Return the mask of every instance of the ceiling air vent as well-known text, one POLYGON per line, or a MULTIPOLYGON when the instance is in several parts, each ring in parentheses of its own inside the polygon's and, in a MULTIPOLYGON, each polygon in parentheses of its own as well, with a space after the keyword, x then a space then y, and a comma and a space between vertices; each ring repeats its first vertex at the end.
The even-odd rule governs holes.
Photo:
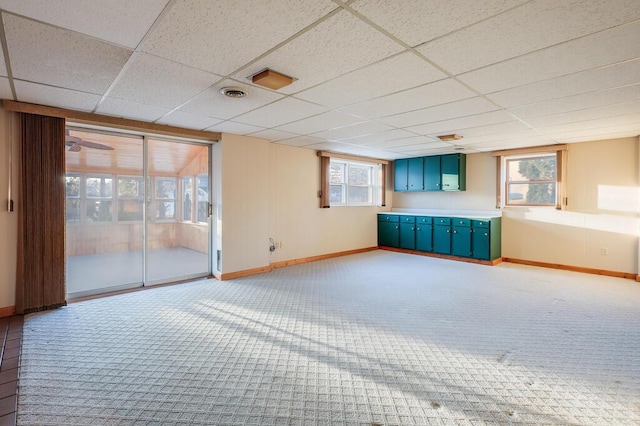
POLYGON ((232 98, 242 98, 246 96, 247 92, 243 90, 243 89, 239 87, 230 86, 228 87, 224 87, 220 89, 220 93, 221 93, 226 96, 232 98))

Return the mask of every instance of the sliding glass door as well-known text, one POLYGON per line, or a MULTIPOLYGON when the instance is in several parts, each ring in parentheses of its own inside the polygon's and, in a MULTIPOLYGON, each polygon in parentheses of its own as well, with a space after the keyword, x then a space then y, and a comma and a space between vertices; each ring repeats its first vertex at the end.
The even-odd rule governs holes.
POLYGON ((69 128, 67 132, 66 175, 66 280, 68 299, 107 292, 210 275, 210 166, 210 146, 81 129, 69 128))
POLYGON ((210 224, 209 157, 209 146, 153 139, 149 139, 147 147, 148 155, 148 171, 151 189, 148 193, 147 200, 148 212, 146 250, 147 265, 146 281, 148 285, 192 278, 209 274, 211 269, 209 259, 210 224))

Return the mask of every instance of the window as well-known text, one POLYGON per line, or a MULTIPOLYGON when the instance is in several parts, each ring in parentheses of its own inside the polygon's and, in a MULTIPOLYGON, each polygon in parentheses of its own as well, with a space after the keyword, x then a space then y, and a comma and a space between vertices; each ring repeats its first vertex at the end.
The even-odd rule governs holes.
POLYGON ((85 181, 86 195, 86 220, 90 222, 111 222, 113 217, 112 213, 113 179, 111 175, 94 175, 88 174, 85 181))
POLYGON ((155 180, 155 197, 156 201, 155 205, 156 207, 155 218, 160 221, 165 220, 176 220, 176 214, 175 209, 177 194, 177 179, 168 177, 157 177, 155 180))
POLYGON ((506 205, 524 205, 555 206, 557 194, 557 172, 556 153, 543 155, 505 157, 505 166, 506 180, 505 195, 506 205))
POLYGON ((118 221, 141 221, 143 217, 144 189, 143 178, 134 176, 120 176, 118 179, 118 221))
POLYGON ((189 176, 182 178, 182 221, 188 222, 192 221, 193 201, 193 185, 192 187, 193 178, 189 176))
POLYGON ((363 163, 335 158, 331 158, 330 163, 330 176, 329 183, 330 205, 355 205, 366 206, 375 205, 378 203, 380 188, 379 184, 381 172, 381 168, 379 164, 367 163, 363 163))
POLYGON ((67 223, 78 223, 80 220, 80 196, 81 192, 80 187, 80 176, 77 174, 69 174, 65 176, 66 198, 65 214, 67 223))
POLYGON ((197 198, 197 222, 208 222, 208 209, 209 205, 208 198, 208 174, 201 174, 196 177, 197 187, 196 186, 197 198))

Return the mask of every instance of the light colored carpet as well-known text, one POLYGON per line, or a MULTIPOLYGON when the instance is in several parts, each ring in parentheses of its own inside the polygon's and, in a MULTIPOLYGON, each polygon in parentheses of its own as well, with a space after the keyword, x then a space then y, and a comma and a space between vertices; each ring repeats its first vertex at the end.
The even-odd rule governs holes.
POLYGON ((51 312, 29 315, 25 321, 19 387, 18 424, 131 424, 284 425, 373 424, 398 425, 459 424, 564 424, 607 425, 640 423, 640 285, 633 281, 508 264, 491 267, 381 251, 278 269, 271 273, 229 281, 202 281, 81 302, 51 312))

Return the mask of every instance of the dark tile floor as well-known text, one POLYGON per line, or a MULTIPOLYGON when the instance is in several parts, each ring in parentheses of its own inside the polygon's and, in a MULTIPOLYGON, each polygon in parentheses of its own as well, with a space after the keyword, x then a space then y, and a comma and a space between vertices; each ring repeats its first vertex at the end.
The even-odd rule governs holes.
POLYGON ((13 317, 0 318, 0 341, 2 344, 1 348, 0 369, 0 426, 11 425, 16 425, 17 392, 19 371, 19 360, 22 342, 23 324, 23 316, 11 316, 13 317))

